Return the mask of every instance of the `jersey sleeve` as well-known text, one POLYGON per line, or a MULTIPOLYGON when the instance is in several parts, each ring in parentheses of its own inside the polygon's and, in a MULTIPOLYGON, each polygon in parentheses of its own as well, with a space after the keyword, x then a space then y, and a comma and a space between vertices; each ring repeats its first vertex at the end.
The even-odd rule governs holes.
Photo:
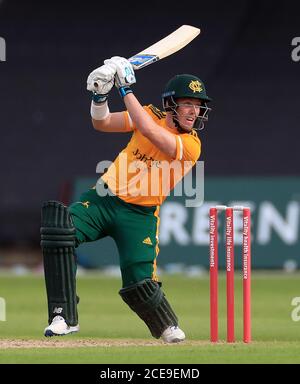
POLYGON ((176 135, 176 160, 185 161, 190 161, 195 162, 199 159, 201 152, 201 144, 200 140, 195 132, 194 131, 190 134, 186 134, 176 135))

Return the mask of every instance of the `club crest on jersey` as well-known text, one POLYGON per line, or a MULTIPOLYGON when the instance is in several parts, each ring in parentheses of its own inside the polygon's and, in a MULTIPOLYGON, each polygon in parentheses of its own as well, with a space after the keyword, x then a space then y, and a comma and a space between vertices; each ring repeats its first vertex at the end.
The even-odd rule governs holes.
POLYGON ((197 79, 196 81, 192 80, 189 85, 189 87, 193 92, 194 93, 203 91, 202 85, 197 79))

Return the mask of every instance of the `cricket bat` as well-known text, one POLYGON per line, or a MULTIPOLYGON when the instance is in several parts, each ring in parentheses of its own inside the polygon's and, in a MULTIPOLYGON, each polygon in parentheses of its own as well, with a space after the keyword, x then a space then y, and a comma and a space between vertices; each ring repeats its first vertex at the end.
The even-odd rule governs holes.
POLYGON ((141 69, 170 55, 178 51, 184 47, 192 41, 196 37, 201 33, 200 29, 189 25, 183 25, 161 40, 128 59, 131 64, 135 70, 141 69))
MULTIPOLYGON (((134 70, 138 70, 145 67, 166 57, 176 52, 184 47, 191 42, 194 38, 200 34, 200 29, 192 26, 187 25, 183 25, 161 40, 128 59, 132 65, 134 70)), ((94 84, 96 88, 98 85, 96 81, 94 84)))

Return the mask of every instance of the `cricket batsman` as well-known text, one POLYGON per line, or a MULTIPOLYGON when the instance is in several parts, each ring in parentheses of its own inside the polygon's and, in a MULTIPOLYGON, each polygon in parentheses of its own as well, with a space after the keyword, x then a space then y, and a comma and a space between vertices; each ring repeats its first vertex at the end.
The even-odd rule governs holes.
POLYGON ((206 104, 212 100, 207 96, 203 82, 196 76, 185 74, 175 76, 168 82, 162 95, 163 112, 152 105, 142 106, 130 86, 137 82, 133 68, 127 59, 116 56, 104 61, 104 65, 92 71, 87 80, 87 89, 92 92, 91 113, 93 127, 98 131, 111 132, 133 132, 130 141, 98 181, 95 187, 83 193, 79 201, 67 207, 60 202, 52 201, 45 202, 42 209, 41 244, 43 255, 48 307, 48 325, 44 332, 44 336, 57 336, 79 331, 77 306, 79 299, 76 293, 76 267, 75 248, 85 242, 92 242, 110 235, 115 241, 119 252, 122 286, 119 293, 124 302, 142 319, 149 329, 153 337, 160 338, 167 343, 181 342, 185 339, 185 335, 178 325, 178 318, 163 292, 156 273, 159 236, 159 208, 169 193, 198 160, 201 150, 201 144, 196 131, 203 128, 207 120, 210 109, 206 104), (111 112, 108 104, 108 94, 115 85, 124 102, 126 110, 121 112, 111 112), (165 167, 176 162, 176 167, 165 167), (164 174, 168 169, 168 179, 164 174))

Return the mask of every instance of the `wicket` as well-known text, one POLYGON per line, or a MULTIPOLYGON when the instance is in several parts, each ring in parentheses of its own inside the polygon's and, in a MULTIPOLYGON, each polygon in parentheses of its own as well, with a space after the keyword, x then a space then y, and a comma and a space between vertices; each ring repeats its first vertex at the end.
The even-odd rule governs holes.
POLYGON ((234 223, 233 216, 234 211, 241 211, 243 214, 243 238, 242 253, 243 275, 243 341, 247 343, 251 342, 251 212, 249 207, 237 206, 229 207, 220 205, 211 208, 210 211, 209 231, 210 235, 210 338, 211 342, 218 342, 219 337, 218 334, 218 211, 225 211, 226 227, 225 245, 226 263, 226 283, 227 305, 227 342, 231 343, 235 342, 234 307, 234 234, 233 228, 234 223))

